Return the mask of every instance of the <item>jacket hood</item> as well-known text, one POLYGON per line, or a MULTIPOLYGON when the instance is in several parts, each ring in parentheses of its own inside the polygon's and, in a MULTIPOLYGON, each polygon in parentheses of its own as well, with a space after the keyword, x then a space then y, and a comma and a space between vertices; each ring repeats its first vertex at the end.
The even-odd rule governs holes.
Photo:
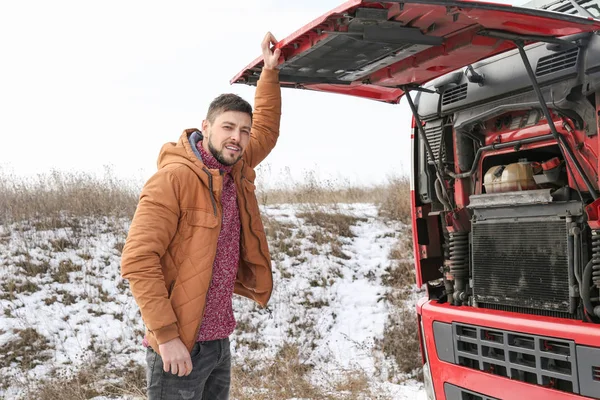
POLYGON ((176 167, 183 164, 192 169, 197 176, 209 187, 209 175, 218 175, 218 171, 214 171, 207 168, 200 158, 193 149, 189 139, 192 134, 196 133, 202 135, 198 129, 193 128, 184 130, 177 142, 170 142, 163 145, 160 151, 157 162, 158 170, 169 166, 176 167))

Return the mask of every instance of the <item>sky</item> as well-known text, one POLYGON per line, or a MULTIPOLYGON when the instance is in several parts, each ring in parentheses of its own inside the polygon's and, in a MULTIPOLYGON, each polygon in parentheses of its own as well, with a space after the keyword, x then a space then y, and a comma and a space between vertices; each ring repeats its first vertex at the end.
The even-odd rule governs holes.
MULTIPOLYGON (((200 126, 211 100, 222 93, 236 93, 253 104, 254 87, 228 83, 233 76, 260 55, 260 42, 268 30, 280 40, 314 19, 341 4, 341 0, 305 0, 299 3, 280 0, 230 0, 226 2, 187 1, 55 1, 32 0, 0 3, 0 168, 18 176, 29 176, 55 170, 101 174, 107 166, 119 177, 145 181, 155 172, 158 153, 164 142, 177 141, 183 129, 200 126)), ((410 111, 406 103, 391 105, 348 96, 289 89, 282 89, 283 104, 280 140, 259 171, 263 181, 278 183, 290 177, 301 181, 310 171, 321 179, 365 185, 384 182, 391 176, 410 172, 410 111)))

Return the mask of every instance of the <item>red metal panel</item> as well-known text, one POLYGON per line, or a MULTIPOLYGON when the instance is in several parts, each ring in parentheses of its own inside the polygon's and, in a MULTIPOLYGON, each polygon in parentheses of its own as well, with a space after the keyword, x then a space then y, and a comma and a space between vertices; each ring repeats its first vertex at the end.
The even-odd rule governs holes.
POLYGON ((437 356, 433 331, 433 322, 438 321, 447 323, 458 322, 486 327, 493 329, 505 330, 528 334, 552 337, 575 341, 577 344, 600 347, 600 327, 594 324, 556 318, 517 314, 492 310, 478 309, 471 307, 457 307, 421 299, 417 305, 417 312, 421 315, 428 354, 437 400, 445 400, 443 384, 448 382, 475 392, 502 399, 530 399, 561 400, 580 399, 588 398, 521 382, 441 361, 437 356))
MULTIPOLYGON (((396 63, 376 70, 365 78, 355 81, 350 85, 326 84, 314 82, 282 82, 283 86, 345 94, 396 104, 404 93, 397 86, 409 84, 421 84, 454 70, 513 48, 513 43, 477 35, 482 30, 500 30, 513 33, 554 37, 590 31, 600 30, 600 21, 571 15, 476 1, 423 0, 402 2, 378 2, 350 0, 298 30, 278 43, 277 47, 282 49, 282 62, 297 57, 328 36, 327 31, 347 31, 345 17, 353 14, 358 7, 388 10, 388 20, 401 22, 403 26, 417 28, 426 35, 445 38, 443 44, 430 47, 396 63)), ((232 79, 231 83, 247 83, 262 69, 262 56, 251 63, 232 79)))

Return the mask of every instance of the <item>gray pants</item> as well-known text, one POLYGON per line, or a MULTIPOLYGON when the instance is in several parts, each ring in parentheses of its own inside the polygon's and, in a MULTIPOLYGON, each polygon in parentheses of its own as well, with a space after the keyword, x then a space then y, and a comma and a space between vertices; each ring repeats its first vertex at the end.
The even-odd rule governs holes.
POLYGON ((231 356, 229 338, 204 342, 197 342, 192 349, 191 356, 193 369, 189 376, 179 377, 170 373, 164 372, 162 358, 148 346, 146 355, 147 367, 147 394, 149 400, 228 400, 229 396, 231 369, 231 356))

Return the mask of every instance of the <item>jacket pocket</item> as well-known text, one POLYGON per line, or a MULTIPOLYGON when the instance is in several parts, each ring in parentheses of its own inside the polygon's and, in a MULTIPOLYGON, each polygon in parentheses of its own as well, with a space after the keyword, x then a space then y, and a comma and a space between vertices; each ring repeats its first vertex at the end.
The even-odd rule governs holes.
MULTIPOLYGON (((178 257, 183 262, 184 258, 191 256, 195 258, 201 258, 212 252, 212 247, 216 245, 219 233, 219 219, 210 211, 199 209, 187 209, 183 214, 180 222, 179 235, 178 241, 179 245, 178 257)), ((179 267, 180 278, 182 272, 179 267)))
POLYGON ((197 226, 211 228, 215 228, 218 224, 218 220, 214 213, 203 210, 187 210, 186 213, 186 221, 188 225, 193 226, 197 226))

